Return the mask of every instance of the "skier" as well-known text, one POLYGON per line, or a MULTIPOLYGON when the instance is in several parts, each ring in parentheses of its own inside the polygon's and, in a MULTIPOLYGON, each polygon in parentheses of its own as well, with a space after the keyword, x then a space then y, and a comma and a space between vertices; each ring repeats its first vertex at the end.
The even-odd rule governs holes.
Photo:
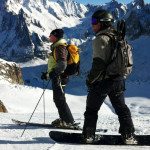
POLYGON ((67 55, 68 53, 65 45, 66 45, 67 41, 63 38, 64 32, 62 29, 54 29, 50 34, 49 39, 51 43, 52 41, 51 49, 52 53, 50 55, 48 62, 48 72, 43 73, 41 77, 42 80, 46 79, 44 80, 50 79, 52 80, 53 98, 55 104, 58 110, 59 116, 60 118, 53 121, 54 122, 50 123, 56 127, 68 128, 75 127, 74 119, 66 101, 64 88, 68 82, 69 78, 64 72, 67 66, 67 55))
POLYGON ((118 116, 118 118, 120 125, 119 132, 122 136, 123 139, 126 144, 130 144, 135 143, 137 142, 135 138, 134 131, 135 131, 133 123, 131 118, 131 114, 129 109, 125 103, 124 93, 125 89, 125 81, 124 76, 123 76, 116 74, 109 76, 105 72, 106 66, 109 61, 110 58, 112 46, 112 42, 111 38, 106 34, 111 33, 116 33, 114 28, 112 24, 114 20, 112 14, 108 12, 105 10, 97 10, 92 16, 92 28, 95 34, 96 34, 96 38, 93 41, 93 60, 92 67, 87 77, 86 82, 88 89, 88 93, 86 106, 86 110, 84 114, 85 119, 84 122, 82 135, 83 139, 83 142, 88 143, 92 143, 95 139, 95 133, 98 116, 98 112, 100 108, 106 97, 107 96, 109 96, 111 102, 113 107, 114 107, 115 111, 118 116))

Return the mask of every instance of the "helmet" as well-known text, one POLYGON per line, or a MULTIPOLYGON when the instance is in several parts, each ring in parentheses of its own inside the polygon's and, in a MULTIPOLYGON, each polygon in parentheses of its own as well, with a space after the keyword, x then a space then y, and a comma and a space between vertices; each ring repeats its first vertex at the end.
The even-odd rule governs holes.
POLYGON ((94 13, 92 16, 92 18, 94 18, 98 20, 100 22, 113 22, 114 20, 113 16, 112 15, 112 14, 105 10, 101 9, 102 10, 98 10, 95 12, 94 13))

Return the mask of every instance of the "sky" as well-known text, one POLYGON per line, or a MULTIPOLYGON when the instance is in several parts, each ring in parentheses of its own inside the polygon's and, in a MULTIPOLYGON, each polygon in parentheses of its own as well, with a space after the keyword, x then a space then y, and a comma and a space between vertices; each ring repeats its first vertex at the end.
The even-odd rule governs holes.
MULTIPOLYGON (((99 5, 112 1, 110 0, 74 0, 74 1, 84 4, 89 4, 87 3, 92 4, 99 5)), ((134 0, 116 0, 119 2, 126 4, 131 2, 134 0)), ((146 3, 150 3, 150 0, 145 0, 146 3)))

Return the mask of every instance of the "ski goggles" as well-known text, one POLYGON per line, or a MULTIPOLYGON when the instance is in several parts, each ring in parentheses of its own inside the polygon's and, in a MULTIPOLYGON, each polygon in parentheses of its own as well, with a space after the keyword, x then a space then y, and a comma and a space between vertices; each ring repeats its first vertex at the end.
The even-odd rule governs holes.
POLYGON ((98 19, 94 18, 92 18, 91 23, 93 25, 97 25, 99 23, 98 19))

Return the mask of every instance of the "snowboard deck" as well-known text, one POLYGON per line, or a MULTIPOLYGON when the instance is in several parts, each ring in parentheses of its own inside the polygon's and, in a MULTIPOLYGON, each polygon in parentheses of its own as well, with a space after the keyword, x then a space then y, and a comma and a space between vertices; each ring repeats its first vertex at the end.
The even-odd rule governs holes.
MULTIPOLYGON (((72 133, 57 131, 50 131, 49 134, 50 138, 56 142, 63 143, 81 144, 86 144, 82 142, 82 134, 80 133, 72 133)), ((121 135, 107 135, 97 134, 97 135, 99 138, 100 139, 91 144, 93 145, 126 145, 123 142, 121 135)), ((145 146, 150 146, 150 135, 136 135, 136 138, 138 142, 139 143, 135 145, 135 144, 131 146, 142 146, 147 145, 145 146)))
MULTIPOLYGON (((59 129, 74 130, 82 130, 82 128, 68 128, 56 127, 51 124, 46 124, 42 123, 44 124, 40 123, 27 122, 14 119, 12 119, 12 122, 18 125, 31 126, 39 127, 44 128, 55 129, 59 129)), ((96 132, 105 132, 103 133, 107 132, 107 129, 97 129, 96 132)))

